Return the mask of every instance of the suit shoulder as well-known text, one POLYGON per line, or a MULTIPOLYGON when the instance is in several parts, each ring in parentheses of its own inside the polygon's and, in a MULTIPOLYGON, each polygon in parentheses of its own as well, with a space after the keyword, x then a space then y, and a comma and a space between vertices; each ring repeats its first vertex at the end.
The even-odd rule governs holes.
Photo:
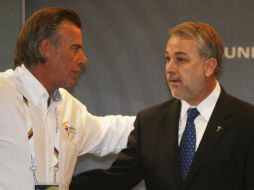
POLYGON ((242 111, 249 111, 254 113, 254 105, 246 101, 231 95, 228 95, 229 99, 231 102, 232 106, 236 107, 234 108, 236 109, 240 109, 242 111))
POLYGON ((163 112, 167 112, 169 108, 170 107, 175 105, 180 104, 180 101, 174 98, 173 98, 169 100, 168 100, 153 106, 145 108, 139 111, 139 114, 145 115, 149 114, 147 115, 161 114, 163 112))

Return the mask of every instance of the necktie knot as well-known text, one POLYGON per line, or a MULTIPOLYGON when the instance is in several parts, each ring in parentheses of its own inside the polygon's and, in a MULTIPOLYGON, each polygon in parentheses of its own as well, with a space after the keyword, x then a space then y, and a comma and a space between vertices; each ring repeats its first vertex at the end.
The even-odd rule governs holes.
POLYGON ((189 108, 187 112, 188 113, 187 120, 192 121, 194 121, 196 117, 200 114, 198 110, 195 108, 189 108))

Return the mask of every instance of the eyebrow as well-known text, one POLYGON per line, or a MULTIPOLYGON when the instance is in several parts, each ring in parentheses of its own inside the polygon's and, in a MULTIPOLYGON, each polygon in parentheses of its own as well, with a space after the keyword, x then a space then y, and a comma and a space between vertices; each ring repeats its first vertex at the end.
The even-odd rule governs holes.
POLYGON ((183 55, 181 54, 186 55, 188 55, 184 52, 176 52, 175 55, 183 55))
MULTIPOLYGON (((187 55, 187 53, 183 52, 177 52, 173 55, 187 55)), ((165 52, 165 56, 169 56, 168 52, 166 50, 165 52)))
POLYGON ((78 44, 73 44, 72 43, 71 48, 82 48, 82 45, 78 44))

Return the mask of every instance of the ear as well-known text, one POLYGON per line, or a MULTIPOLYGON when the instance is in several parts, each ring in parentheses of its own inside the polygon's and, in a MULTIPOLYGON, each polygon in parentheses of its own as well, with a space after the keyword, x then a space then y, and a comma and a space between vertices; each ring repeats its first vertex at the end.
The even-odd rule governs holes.
POLYGON ((51 55, 55 53, 55 47, 51 40, 49 39, 46 39, 42 40, 39 46, 39 50, 41 54, 46 60, 51 57, 51 55))
POLYGON ((217 60, 214 58, 210 58, 206 60, 204 66, 204 72, 206 77, 210 77, 215 74, 214 73, 214 72, 217 66, 217 60))

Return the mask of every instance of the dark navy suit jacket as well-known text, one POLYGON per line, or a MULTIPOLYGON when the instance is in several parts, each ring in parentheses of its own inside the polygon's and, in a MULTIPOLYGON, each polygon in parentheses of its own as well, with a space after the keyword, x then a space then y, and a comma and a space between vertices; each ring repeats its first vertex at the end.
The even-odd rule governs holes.
POLYGON ((130 189, 144 178, 147 190, 254 190, 254 107, 249 104, 229 95, 222 89, 221 93, 211 116, 204 134, 199 146, 195 154, 189 174, 185 183, 180 183, 178 156, 178 130, 181 102, 174 98, 159 105, 140 111, 137 116, 135 123, 135 128, 129 137, 128 148, 122 151, 110 169, 106 170, 96 170, 84 173, 74 177, 71 185, 70 190, 125 190, 130 189))

